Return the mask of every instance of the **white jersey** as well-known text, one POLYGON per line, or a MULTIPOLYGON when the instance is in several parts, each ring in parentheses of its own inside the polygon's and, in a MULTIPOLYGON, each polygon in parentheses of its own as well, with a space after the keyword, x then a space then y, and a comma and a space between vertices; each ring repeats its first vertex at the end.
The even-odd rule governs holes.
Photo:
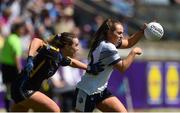
MULTIPOLYGON (((117 63, 120 59, 120 57, 118 53, 118 51, 114 44, 110 43, 111 42, 102 41, 99 45, 93 52, 93 64, 98 62, 100 61, 105 65, 104 68, 105 68, 104 71, 100 72, 98 75, 94 75, 87 73, 82 77, 81 81, 77 84, 77 88, 81 89, 89 95, 90 95, 102 92, 106 88, 107 88, 108 81, 113 70, 113 64, 117 63)), ((91 62, 92 59, 91 58, 89 62, 91 62)))

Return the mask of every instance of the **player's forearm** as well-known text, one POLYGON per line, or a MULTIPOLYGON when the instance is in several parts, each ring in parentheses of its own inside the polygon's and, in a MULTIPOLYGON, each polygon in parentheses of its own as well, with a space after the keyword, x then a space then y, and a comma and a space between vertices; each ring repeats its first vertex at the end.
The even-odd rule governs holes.
POLYGON ((137 32, 130 36, 130 38, 128 40, 128 47, 131 47, 135 45, 141 38, 144 34, 144 30, 141 30, 137 32))
POLYGON ((78 68, 82 69, 87 70, 87 65, 75 59, 72 59, 71 57, 71 62, 70 66, 77 68, 78 68))
POLYGON ((124 59, 122 61, 122 67, 121 72, 125 72, 130 66, 133 62, 135 58, 136 54, 132 51, 131 51, 128 56, 124 59))

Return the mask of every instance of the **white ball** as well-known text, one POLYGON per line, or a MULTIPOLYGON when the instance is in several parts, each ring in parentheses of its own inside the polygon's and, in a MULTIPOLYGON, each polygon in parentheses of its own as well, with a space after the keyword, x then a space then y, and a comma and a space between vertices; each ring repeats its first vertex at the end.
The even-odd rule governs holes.
POLYGON ((164 33, 163 27, 162 27, 160 23, 154 22, 149 22, 151 23, 147 24, 147 26, 145 30, 144 31, 145 38, 149 40, 157 40, 161 39, 164 33))

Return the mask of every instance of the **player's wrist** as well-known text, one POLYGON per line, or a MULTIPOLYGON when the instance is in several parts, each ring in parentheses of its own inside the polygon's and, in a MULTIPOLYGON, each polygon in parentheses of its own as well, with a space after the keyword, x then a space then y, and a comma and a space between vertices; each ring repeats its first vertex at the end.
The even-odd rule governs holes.
POLYGON ((142 32, 144 35, 144 28, 143 30, 142 28, 140 32, 142 32))
POLYGON ((88 65, 86 71, 88 73, 92 73, 92 66, 88 65))
POLYGON ((88 65, 87 68, 86 72, 90 74, 96 75, 97 73, 96 67, 91 65, 88 65))
POLYGON ((139 31, 140 33, 144 34, 144 30, 146 30, 144 28, 140 28, 139 31))
POLYGON ((144 25, 141 27, 139 27, 139 33, 140 33, 144 34, 144 30, 147 28, 147 24, 145 22, 144 25))
POLYGON ((28 56, 27 61, 27 63, 32 63, 34 58, 33 56, 28 56))
POLYGON ((28 56, 27 60, 28 59, 34 60, 32 59, 35 57, 32 56, 28 56))
POLYGON ((90 66, 88 64, 86 71, 89 71, 90 70, 90 66))

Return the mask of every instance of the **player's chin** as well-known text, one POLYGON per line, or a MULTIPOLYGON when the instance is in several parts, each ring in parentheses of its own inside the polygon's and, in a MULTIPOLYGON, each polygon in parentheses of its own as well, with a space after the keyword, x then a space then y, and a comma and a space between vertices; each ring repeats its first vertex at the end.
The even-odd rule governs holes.
POLYGON ((119 47, 120 43, 118 42, 114 45, 117 47, 119 47))

